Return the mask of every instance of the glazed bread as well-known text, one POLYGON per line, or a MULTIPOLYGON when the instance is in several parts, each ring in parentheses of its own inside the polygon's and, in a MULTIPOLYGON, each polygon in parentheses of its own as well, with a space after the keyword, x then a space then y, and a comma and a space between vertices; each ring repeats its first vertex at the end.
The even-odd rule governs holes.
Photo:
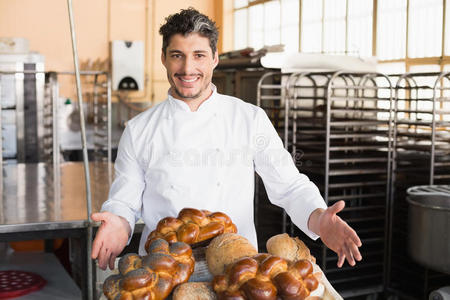
POLYGON ((179 213, 177 218, 171 217, 166 217, 159 221, 155 230, 151 232, 146 241, 145 249, 148 251, 148 245, 155 239, 162 238, 171 243, 179 241, 189 244, 192 244, 204 241, 212 238, 218 235, 231 232, 236 233, 237 229, 235 225, 227 215, 221 212, 216 212, 212 213, 205 210, 199 210, 191 208, 184 208, 179 213))
POLYGON ((177 286, 172 295, 172 300, 216 300, 217 297, 213 290, 210 282, 187 282, 177 286))
POLYGON ((103 292, 108 299, 135 299, 144 299, 161 300, 166 298, 171 292, 174 287, 188 280, 194 270, 195 261, 192 255, 192 250, 190 246, 185 243, 177 242, 169 245, 169 243, 163 239, 156 239, 149 244, 148 255, 143 257, 133 253, 123 256, 119 261, 119 274, 108 277, 105 281, 103 287, 103 292))
POLYGON ((227 265, 231 264, 241 258, 247 256, 252 257, 258 253, 254 247, 246 238, 234 233, 227 233, 218 236, 211 241, 206 250, 206 259, 208 268, 212 275, 218 275, 223 274, 227 265))
POLYGON ((272 237, 266 242, 266 246, 268 253, 277 256, 281 257, 289 261, 293 261, 294 262, 303 259, 309 260, 314 263, 316 262, 315 257, 311 255, 308 247, 297 237, 291 238, 288 234, 284 233, 285 234, 279 234, 272 237))
POLYGON ((312 291, 318 288, 319 282, 313 274, 313 265, 307 260, 301 260, 296 262, 290 263, 283 258, 264 253, 249 257, 242 258, 228 267, 224 275, 215 276, 213 280, 213 288, 217 295, 219 300, 276 300, 280 299, 291 300, 299 300, 306 299, 312 291))

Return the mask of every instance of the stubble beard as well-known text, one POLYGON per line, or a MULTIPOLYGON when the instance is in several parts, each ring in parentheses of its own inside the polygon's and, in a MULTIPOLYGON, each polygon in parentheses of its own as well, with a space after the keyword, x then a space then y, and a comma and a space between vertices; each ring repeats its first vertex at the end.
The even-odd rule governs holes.
MULTIPOLYGON (((177 87, 174 80, 172 79, 169 80, 172 82, 172 89, 176 95, 185 100, 195 100, 199 98, 205 90, 207 90, 209 86, 210 88, 211 82, 212 81, 210 81, 203 86, 201 86, 200 91, 199 89, 198 93, 191 95, 182 93, 177 87)), ((201 78, 204 78, 202 75, 201 78)))

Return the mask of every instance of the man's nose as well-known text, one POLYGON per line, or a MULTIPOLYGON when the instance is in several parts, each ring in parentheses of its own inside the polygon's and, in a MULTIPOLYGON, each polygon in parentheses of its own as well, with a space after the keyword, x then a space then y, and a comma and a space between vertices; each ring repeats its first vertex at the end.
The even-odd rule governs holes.
POLYGON ((195 63, 194 59, 190 57, 186 57, 184 60, 183 67, 183 72, 187 75, 195 73, 195 63))

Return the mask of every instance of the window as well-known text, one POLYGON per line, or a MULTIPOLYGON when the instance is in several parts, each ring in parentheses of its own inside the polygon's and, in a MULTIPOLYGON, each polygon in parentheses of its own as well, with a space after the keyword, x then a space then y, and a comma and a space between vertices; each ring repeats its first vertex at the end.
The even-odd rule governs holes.
POLYGON ((322 25, 323 2, 315 0, 302 0, 302 16, 301 47, 302 52, 311 52, 315 53, 322 52, 322 25))
POLYGON ((285 45, 285 51, 298 51, 299 43, 299 0, 281 0, 281 43, 285 45))
POLYGON ((256 0, 234 0, 234 49, 249 47, 257 49, 267 45, 284 44, 287 51, 299 51, 307 53, 321 53, 342 54, 366 57, 374 55, 378 58, 381 69, 388 73, 398 73, 418 70, 434 65, 433 70, 450 70, 450 9, 450 0, 256 0))
POLYGON ((360 56, 372 56, 372 42, 373 4, 372 0, 302 0, 302 39, 301 48, 302 52, 325 53, 344 54, 360 56))
POLYGON ((265 46, 284 44, 286 51, 298 51, 299 39, 299 0, 253 1, 234 0, 234 49, 240 49, 248 47, 252 47, 257 50, 265 46))
POLYGON ((373 4, 372 0, 360 0, 356 1, 354 0, 348 2, 348 26, 347 49, 348 52, 357 54, 361 56, 372 56, 372 37, 373 15, 373 4))
POLYGON ((450 39, 448 36, 450 33, 450 0, 446 0, 446 17, 445 32, 447 37, 444 36, 445 47, 444 54, 446 55, 450 55, 450 39))
POLYGON ((400 59, 405 57, 406 53, 406 30, 407 26, 406 22, 407 0, 378 0, 378 7, 377 50, 377 55, 380 60, 400 59))
POLYGON ((323 47, 322 51, 326 53, 346 53, 346 0, 336 0, 334 1, 325 1, 323 12, 323 24, 324 28, 323 35, 323 47))
POLYGON ((443 8, 443 0, 409 0, 408 45, 408 57, 412 58, 425 57, 440 56, 442 52, 443 8))

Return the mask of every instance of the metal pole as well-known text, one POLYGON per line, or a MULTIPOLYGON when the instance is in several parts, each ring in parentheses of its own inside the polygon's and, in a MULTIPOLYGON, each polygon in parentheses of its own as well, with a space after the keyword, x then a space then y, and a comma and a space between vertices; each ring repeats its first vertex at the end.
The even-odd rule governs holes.
MULTIPOLYGON (((0 200, 2 204, 3 202, 3 142, 2 144, 3 140, 2 132, 3 134, 2 115, 2 106, 0 101, 0 193, 1 197, 0 200)), ((0 215, 2 216, 3 214, 3 209, 4 208, 0 207, 1 209, 0 215)), ((0 99, 2 98, 1 96, 2 92, 1 91, 1 83, 0 86, 0 99)), ((0 219, 2 222, 3 224, 3 217, 0 219)), ((1 75, 0 77, 0 84, 1 82, 1 75)))
MULTIPOLYGON (((58 112, 58 108, 59 88, 57 80, 57 74, 52 71, 49 75, 50 90, 51 94, 53 123, 52 125, 53 145, 53 166, 54 188, 54 200, 57 205, 54 207, 60 209, 61 191, 61 180, 60 159, 59 138, 58 125, 59 121, 58 112)), ((60 211, 57 212, 60 213, 60 211)))
POLYGON ((85 176, 86 193, 87 203, 87 274, 87 290, 87 299, 93 299, 92 272, 92 261, 90 257, 92 250, 92 231, 91 208, 92 207, 90 183, 90 178, 87 147, 85 123, 84 118, 83 103, 81 87, 80 74, 78 62, 78 57, 74 24, 72 5, 72 0, 67 0, 69 16, 72 45, 77 91, 77 96, 79 107, 80 123, 82 138, 83 159, 85 176))
POLYGON ((107 132, 108 137, 107 139, 108 147, 107 151, 108 161, 108 174, 109 186, 111 186, 112 182, 112 113, 111 92, 112 88, 111 77, 109 73, 105 76, 107 76, 107 115, 108 113, 107 120, 107 128, 108 134, 107 132))

